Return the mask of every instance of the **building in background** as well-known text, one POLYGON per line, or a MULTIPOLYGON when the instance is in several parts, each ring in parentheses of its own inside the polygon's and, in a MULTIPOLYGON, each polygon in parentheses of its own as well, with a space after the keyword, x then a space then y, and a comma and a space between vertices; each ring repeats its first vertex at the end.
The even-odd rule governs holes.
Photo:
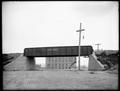
POLYGON ((76 63, 76 57, 48 57, 46 58, 46 67, 47 69, 70 69, 70 68, 76 68, 76 65, 75 64, 76 63), (73 65, 70 64, 74 63, 73 65), (75 62, 75 63, 74 63, 75 62))

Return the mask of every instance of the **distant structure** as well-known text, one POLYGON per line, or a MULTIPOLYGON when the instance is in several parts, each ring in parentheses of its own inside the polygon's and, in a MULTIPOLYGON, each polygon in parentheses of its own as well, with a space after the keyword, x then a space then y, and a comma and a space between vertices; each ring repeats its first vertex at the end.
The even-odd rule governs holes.
POLYGON ((94 44, 97 45, 97 50, 99 50, 99 46, 102 44, 97 43, 99 44, 94 44))
MULTIPOLYGON (((70 69, 71 68, 70 65, 74 62, 76 61, 76 57, 46 57, 46 68, 49 69, 70 69)), ((77 66, 75 64, 71 66, 75 68, 77 66)))

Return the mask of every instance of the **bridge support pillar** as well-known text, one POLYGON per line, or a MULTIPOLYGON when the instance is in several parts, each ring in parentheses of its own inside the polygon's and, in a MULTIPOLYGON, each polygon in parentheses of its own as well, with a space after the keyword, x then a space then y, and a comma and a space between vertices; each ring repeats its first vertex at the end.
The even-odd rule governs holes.
POLYGON ((27 57, 26 66, 27 66, 27 70, 35 70, 35 58, 33 57, 27 57))

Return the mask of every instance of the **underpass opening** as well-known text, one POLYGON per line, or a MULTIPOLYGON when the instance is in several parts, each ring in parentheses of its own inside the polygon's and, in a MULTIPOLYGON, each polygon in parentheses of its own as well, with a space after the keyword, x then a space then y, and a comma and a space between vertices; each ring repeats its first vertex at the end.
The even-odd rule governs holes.
POLYGON ((46 57, 35 57, 35 64, 36 70, 45 69, 46 67, 46 57))
MULTIPOLYGON (((66 70, 71 69, 78 69, 78 56, 76 57, 34 57, 35 61, 35 68, 36 70, 49 69, 65 69, 63 70, 68 69, 66 70)), ((80 59, 80 69, 86 71, 84 70, 88 70, 89 58, 88 56, 81 56, 80 59)))
MULTIPOLYGON (((87 56, 81 56, 80 59, 80 70, 88 70, 89 61, 89 57, 87 56)), ((78 61, 79 57, 76 57, 76 66, 78 70, 78 61)))

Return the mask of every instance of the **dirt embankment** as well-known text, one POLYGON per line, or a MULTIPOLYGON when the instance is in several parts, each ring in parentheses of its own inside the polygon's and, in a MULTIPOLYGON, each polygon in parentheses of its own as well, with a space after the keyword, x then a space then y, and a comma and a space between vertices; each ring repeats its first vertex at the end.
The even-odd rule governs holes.
POLYGON ((21 55, 23 53, 10 53, 8 54, 2 54, 2 59, 3 65, 7 65, 9 63, 13 61, 21 55))

